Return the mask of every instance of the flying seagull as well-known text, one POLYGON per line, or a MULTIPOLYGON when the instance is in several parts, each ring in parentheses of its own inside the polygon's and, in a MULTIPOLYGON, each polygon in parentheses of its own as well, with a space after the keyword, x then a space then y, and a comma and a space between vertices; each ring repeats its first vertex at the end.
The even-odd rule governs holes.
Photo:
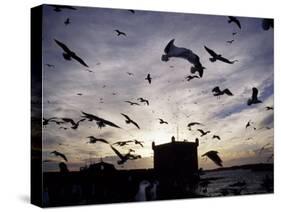
POLYGON ((135 10, 129 9, 131 10, 127 10, 133 14, 135 13, 135 10))
POLYGON ((67 18, 64 23, 65 25, 69 25, 71 23, 69 18, 67 18))
POLYGON ((65 155, 57 151, 53 151, 49 154, 55 154, 53 155, 58 156, 62 158, 67 162, 68 161, 65 155))
POLYGON ((86 138, 89 138, 91 140, 87 143, 94 144, 99 141, 100 142, 108 144, 110 143, 106 140, 102 138, 97 138, 93 136, 89 136, 86 138))
POLYGON ((219 86, 216 86, 216 87, 212 89, 213 95, 216 96, 220 96, 225 94, 229 96, 233 96, 232 92, 227 88, 223 90, 220 89, 219 86))
POLYGON ((134 121, 131 119, 130 118, 130 117, 125 114, 122 113, 120 114, 126 118, 125 122, 128 124, 130 124, 130 123, 134 125, 139 129, 140 129, 139 125, 134 121))
POLYGON ((126 154, 125 155, 121 154, 118 150, 111 145, 110 146, 111 148, 120 159, 119 161, 118 159, 117 163, 120 165, 125 163, 126 162, 128 161, 126 160, 135 159, 136 159, 134 155, 131 154, 131 151, 130 151, 126 154))
POLYGON ((62 54, 65 60, 69 60, 73 59, 77 61, 81 64, 86 67, 89 67, 80 57, 76 55, 76 53, 70 50, 66 45, 59 41, 55 39, 54 39, 58 46, 60 46, 63 50, 64 52, 62 54))
POLYGON ((112 144, 113 145, 123 146, 128 145, 128 143, 132 142, 130 141, 132 140, 128 141, 119 141, 112 144))
POLYGON ((252 90, 252 96, 249 100, 248 98, 247 105, 249 106, 253 104, 263 103, 262 102, 262 101, 258 99, 258 89, 255 87, 253 87, 252 90))
POLYGON ((62 10, 62 9, 77 10, 75 7, 62 5, 49 5, 52 6, 54 9, 54 11, 59 12, 63 11, 62 10))
POLYGON ((124 35, 122 36, 127 36, 125 32, 120 31, 117 29, 113 31, 117 32, 117 36, 124 35))
POLYGON ((199 76, 195 75, 189 75, 184 78, 188 81, 189 81, 195 78, 199 78, 199 76))
POLYGON ((210 159, 217 165, 222 167, 223 165, 222 166, 222 161, 218 154, 218 151, 210 150, 212 151, 209 151, 203 154, 202 157, 206 156, 210 159))
POLYGON ((238 32, 232 32, 232 34, 234 37, 237 33, 238 32))
POLYGON ((265 106, 266 110, 273 110, 273 106, 266 106, 266 108, 265 106))
POLYGON ((55 120, 53 119, 57 119, 57 117, 53 117, 49 118, 43 118, 43 125, 46 125, 50 123, 48 122, 55 120))
POLYGON ((196 72, 198 72, 200 77, 204 76, 203 75, 203 70, 206 68, 202 66, 199 56, 197 55, 189 49, 175 46, 174 43, 175 39, 172 39, 166 46, 164 50, 165 53, 166 54, 162 55, 161 60, 166 62, 172 57, 176 57, 185 59, 193 65, 190 70, 193 74, 196 72))
POLYGON ((212 57, 208 59, 212 62, 216 62, 214 61, 219 60, 226 63, 231 64, 235 64, 233 63, 238 62, 238 60, 231 61, 221 56, 223 55, 219 54, 218 54, 212 50, 205 46, 204 47, 205 49, 212 57))
POLYGON ((96 121, 97 124, 99 128, 106 127, 107 125, 112 127, 119 128, 120 128, 120 127, 112 122, 109 121, 94 115, 87 113, 86 113, 82 111, 83 116, 81 117, 88 119, 88 121, 96 121))
POLYGON ((143 102, 147 104, 147 107, 149 105, 149 101, 141 97, 136 100, 139 100, 141 102, 143 102))
POLYGON ((228 44, 232 44, 234 41, 234 39, 226 41, 228 44))
POLYGON ((230 23, 234 22, 239 28, 240 30, 241 28, 241 23, 240 22, 237 18, 232 16, 228 16, 229 20, 228 18, 228 23, 230 23))
POLYGON ((201 138, 202 137, 208 134, 209 133, 211 132, 209 131, 204 131, 201 129, 197 129, 197 132, 198 130, 201 134, 201 138))
POLYGON ((212 139, 216 139, 221 140, 220 136, 216 135, 213 135, 212 139))
POLYGON ((160 124, 168 124, 168 122, 163 120, 164 119, 159 118, 160 124))
POLYGON ((123 101, 130 104, 131 105, 139 105, 139 103, 128 101, 123 101))
POLYGON ((72 119, 70 118, 62 118, 62 120, 66 123, 71 123, 72 127, 70 128, 75 129, 77 129, 81 121, 82 122, 86 120, 85 118, 80 120, 76 122, 72 119))
POLYGON ((145 79, 146 80, 147 80, 150 85, 152 80, 152 79, 150 75, 150 72, 145 79))
POLYGON ((203 125, 201 123, 197 122, 192 122, 190 123, 186 126, 190 129, 188 130, 191 130, 191 127, 195 125, 203 125))
POLYGON ((137 145, 141 145, 139 146, 143 147, 143 143, 145 142, 139 141, 135 139, 135 140, 132 141, 137 145))
POLYGON ((49 63, 45 64, 47 67, 51 68, 55 68, 55 65, 51 64, 47 64, 49 63))

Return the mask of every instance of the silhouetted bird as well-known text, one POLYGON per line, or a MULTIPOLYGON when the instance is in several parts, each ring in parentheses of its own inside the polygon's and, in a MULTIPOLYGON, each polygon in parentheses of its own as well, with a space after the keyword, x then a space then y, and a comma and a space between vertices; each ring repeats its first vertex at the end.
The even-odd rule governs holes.
POLYGON ((238 60, 231 61, 221 56, 223 55, 219 54, 218 54, 212 50, 205 46, 204 47, 205 49, 212 57, 208 59, 212 62, 215 62, 217 60, 230 64, 232 64, 236 62, 238 62, 238 60))
POLYGON ((188 130, 191 130, 191 127, 195 125, 203 125, 201 123, 197 122, 192 122, 190 123, 186 126, 190 129, 188 130))
POLYGON ((60 152, 56 151, 53 151, 49 154, 54 154, 54 155, 62 158, 66 161, 68 161, 65 155, 60 152))
POLYGON ((252 120, 249 120, 246 125, 245 127, 246 129, 252 125, 250 124, 254 123, 250 121, 252 120))
POLYGON ((149 105, 149 101, 141 97, 136 100, 139 100, 141 102, 143 102, 147 104, 148 105, 149 105))
POLYGON ((137 145, 141 145, 139 146, 143 147, 143 143, 145 142, 139 141, 135 139, 135 140, 132 141, 137 145))
POLYGON ((211 138, 221 140, 220 136, 216 135, 212 135, 214 136, 211 138))
POLYGON ((262 101, 258 99, 258 89, 255 87, 253 87, 252 90, 252 97, 250 99, 249 98, 247 102, 248 106, 249 106, 253 104, 263 103, 262 102, 262 101))
POLYGON ((233 32, 232 34, 234 37, 237 33, 238 32, 233 32))
POLYGON ((53 117, 46 119, 47 118, 43 118, 43 125, 45 125, 49 124, 49 122, 55 119, 57 119, 57 117, 53 117))
POLYGON ((129 101, 123 101, 130 104, 131 105, 140 105, 138 103, 129 101))
POLYGON ((82 114, 85 116, 81 116, 87 119, 89 120, 87 121, 94 121, 92 120, 96 121, 97 124, 99 128, 106 127, 106 125, 117 128, 121 128, 120 127, 112 122, 109 121, 104 119, 88 113, 86 113, 82 111, 82 114))
POLYGON ((228 44, 232 44, 234 41, 234 39, 226 41, 228 44))
POLYGON ((218 151, 210 150, 212 151, 209 151, 203 154, 202 157, 206 156, 210 159, 217 165, 222 167, 223 165, 222 166, 222 161, 218 154, 218 151))
POLYGON ((159 118, 160 124, 168 124, 168 122, 163 120, 164 119, 159 118))
POLYGON ((76 53, 70 50, 66 45, 59 41, 55 39, 54 39, 58 46, 59 46, 63 49, 64 53, 63 51, 63 56, 65 60, 69 60, 73 59, 77 61, 81 64, 86 67, 89 67, 80 57, 76 55, 76 53))
POLYGON ((59 5, 51 5, 49 6, 54 7, 54 11, 59 12, 63 11, 62 10, 62 9, 77 10, 77 9, 71 6, 59 5))
POLYGON ((129 9, 131 10, 127 10, 130 12, 134 14, 135 12, 135 10, 129 9))
POLYGON ((239 20, 235 17, 231 16, 228 16, 229 20, 228 19, 228 23, 230 23, 234 22, 239 28, 240 30, 241 28, 241 24, 239 20))
POLYGON ((133 156, 130 152, 130 150, 127 154, 123 155, 115 148, 111 145, 110 146, 111 148, 120 159, 120 160, 116 162, 120 165, 125 163, 126 162, 128 161, 126 160, 134 159, 136 159, 131 156, 133 156))
POLYGON ((266 110, 273 110, 273 107, 271 106, 266 106, 266 108, 265 106, 266 110))
POLYGON ((146 80, 147 80, 150 85, 152 80, 152 79, 149 73, 145 79, 146 80))
POLYGON ((64 23, 65 25, 69 25, 71 23, 69 18, 67 18, 64 23))
POLYGON ((204 131, 201 129, 197 129, 197 132, 198 130, 201 134, 201 138, 202 137, 208 134, 209 133, 211 132, 209 131, 204 131))
POLYGON ((71 123, 72 127, 71 128, 73 129, 77 129, 80 123, 81 122, 82 122, 86 119, 82 119, 77 122, 76 123, 73 119, 69 118, 62 118, 62 120, 66 123, 71 123))
POLYGON ((130 72, 125 72, 130 76, 134 75, 134 74, 130 72))
POLYGON ((106 140, 102 138, 97 138, 93 136, 88 136, 87 138, 91 139, 90 140, 90 141, 86 143, 95 144, 96 142, 100 142, 108 144, 110 143, 106 140))
POLYGON ((127 36, 125 32, 120 31, 116 29, 116 30, 113 31, 117 32, 117 36, 124 35, 122 36, 127 36))
POLYGON ((84 94, 80 93, 77 93, 78 96, 82 96, 84 94))
POLYGON ((47 67, 51 68, 55 68, 55 65, 51 64, 47 64, 49 63, 45 64, 47 67))
POLYGON ((172 39, 166 46, 164 50, 165 54, 163 56, 162 54, 161 60, 166 62, 172 57, 176 57, 185 59, 191 63, 193 65, 190 70, 193 74, 196 72, 198 72, 200 77, 204 76, 203 75, 203 69, 204 71, 205 67, 203 67, 200 61, 200 58, 193 52, 189 49, 181 47, 176 47, 174 44, 175 39, 172 39))
POLYGON ((122 115, 126 118, 125 122, 128 124, 130 124, 130 123, 134 125, 139 129, 140 129, 139 125, 134 121, 133 120, 129 118, 130 117, 122 113, 120 114, 122 115))
POLYGON ((184 78, 188 81, 189 81, 195 78, 199 78, 199 76, 195 75, 189 75, 184 78))
POLYGON ((223 90, 219 90, 221 89, 217 86, 216 87, 212 89, 213 95, 216 96, 220 96, 225 94, 229 96, 233 96, 232 92, 228 89, 227 88, 223 90))
POLYGON ((262 28, 266 31, 270 29, 270 28, 274 28, 274 20, 272 19, 263 19, 262 22, 262 28))

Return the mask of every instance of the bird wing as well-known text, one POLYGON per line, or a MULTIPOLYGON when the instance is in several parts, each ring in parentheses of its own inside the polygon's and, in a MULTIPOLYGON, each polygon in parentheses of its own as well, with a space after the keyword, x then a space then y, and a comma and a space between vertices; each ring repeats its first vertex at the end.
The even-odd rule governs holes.
POLYGON ((205 50, 213 57, 217 57, 217 54, 212 50, 205 46, 204 45, 205 50))
POLYGON ((241 25, 240 21, 236 18, 233 20, 237 25, 241 30, 241 25))
POLYGON ((132 120, 125 114, 121 113, 121 115, 122 115, 128 120, 132 120))
POLYGON ((222 166, 222 161, 220 157, 218 155, 217 151, 210 151, 206 152, 206 153, 202 155, 202 157, 206 156, 212 160, 216 165, 221 166, 222 166))
POLYGON ((79 62, 81 64, 86 67, 89 67, 80 57, 75 54, 71 56, 73 57, 72 58, 79 62))
POLYGON ((149 105, 149 101, 147 100, 145 100, 146 104, 149 105))
POLYGON ((73 125, 75 125, 75 123, 73 119, 67 118, 63 118, 61 119, 65 122, 68 122, 72 124, 73 125))
POLYGON ((168 54, 171 48, 174 47, 174 40, 176 39, 173 39, 170 41, 169 42, 166 46, 164 50, 165 53, 168 54))
POLYGON ((203 134, 204 134, 204 131, 201 129, 197 129, 197 131, 198 131, 203 134))
POLYGON ((121 128, 119 126, 112 122, 104 119, 101 119, 102 122, 107 125, 112 127, 119 128, 121 128))
POLYGON ((131 123, 135 125, 139 130, 140 128, 139 126, 135 121, 131 120, 131 123))
POLYGON ((220 88, 217 86, 213 88, 212 91, 213 92, 219 93, 220 92, 220 88))
POLYGON ((78 121, 77 124, 86 120, 87 119, 82 119, 78 121))
POLYGON ((98 139, 98 141, 108 144, 108 141, 104 139, 98 139))
POLYGON ((72 53, 72 52, 66 45, 59 41, 55 39, 54 39, 57 44, 58 45, 67 53, 72 53))
POLYGON ((123 160, 124 158, 124 156, 115 148, 111 145, 110 146, 111 148, 120 159, 123 160))
POLYGON ((229 64, 233 64, 235 62, 228 60, 228 59, 221 56, 217 58, 217 59, 221 61, 229 64))
POLYGON ((226 89, 222 92, 230 96, 233 96, 233 93, 228 89, 226 89))

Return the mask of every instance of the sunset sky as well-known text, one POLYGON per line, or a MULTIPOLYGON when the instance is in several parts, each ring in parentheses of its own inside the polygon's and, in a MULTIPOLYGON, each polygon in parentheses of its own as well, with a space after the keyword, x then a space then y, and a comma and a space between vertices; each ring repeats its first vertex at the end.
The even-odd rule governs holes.
MULTIPOLYGON (((202 154, 210 150, 217 150, 223 161, 223 166, 228 166, 252 163, 266 162, 273 150, 273 111, 264 108, 273 105, 273 30, 263 31, 260 18, 238 17, 242 26, 241 31, 234 23, 228 24, 228 16, 218 16, 142 11, 137 11, 133 14, 127 10, 77 7, 77 10, 64 10, 56 13, 51 6, 44 6, 43 15, 43 117, 68 117, 77 121, 81 119, 82 111, 93 114, 116 123, 123 129, 108 127, 99 129, 94 122, 83 121, 77 130, 70 129, 64 130, 54 123, 48 124, 43 130, 43 159, 54 160, 54 162, 44 163, 44 171, 56 171, 61 160, 49 153, 56 150, 65 154, 69 160, 67 164, 70 170, 77 170, 86 164, 102 160, 115 164, 118 159, 109 146, 103 143, 87 144, 87 137, 92 135, 112 142, 135 139, 144 141, 144 148, 133 144, 128 147, 135 149, 137 154, 142 155, 142 159, 130 161, 122 167, 116 164, 116 168, 151 168, 153 164, 153 152, 151 146, 153 140, 157 145, 170 142, 171 136, 177 137, 177 127, 179 132, 178 140, 194 141, 198 137, 200 142, 198 148, 199 166, 208 169, 216 168, 215 164, 209 160, 203 160, 202 154), (186 60, 172 57, 167 63, 160 60, 167 43, 174 38, 176 46, 190 49, 199 56, 202 64, 206 68, 202 78, 186 81, 185 76, 190 75, 191 64, 186 60), (75 60, 68 61, 63 58, 61 48, 55 43, 54 39, 61 41, 74 51, 89 65, 90 72, 75 60), (210 56, 204 48, 205 45, 231 60, 240 60, 236 63, 228 64, 218 61, 213 63, 208 60, 210 56), (252 87, 259 88, 259 97, 264 103, 247 106, 247 100, 252 94, 252 87), (218 98, 212 95, 212 89, 216 86, 229 89, 235 96, 222 96, 218 98), (130 106, 126 101, 138 102, 139 96, 149 100, 150 105, 130 106), (140 130, 131 124, 127 125, 121 113, 126 114, 139 124, 140 130), (189 131, 187 125, 191 122, 200 122, 204 125, 189 131), (198 128, 212 131, 207 135, 201 138, 198 128), (252 128, 245 129, 246 123, 251 120, 256 130, 252 128), (116 29, 125 32, 127 36, 116 36, 116 29), (151 73, 152 83, 148 84, 144 77, 151 73), (164 119, 169 125, 160 125, 158 118, 164 119), (260 147, 269 144, 263 153, 259 154, 260 147), (221 141, 212 138, 213 134, 221 136, 221 141), (65 26, 64 21, 70 17, 70 24, 65 26), (235 39, 231 45, 225 41, 235 39), (52 64, 56 67, 49 67, 44 64, 52 64), (130 77, 127 72, 134 73, 130 77), (233 37, 232 32, 238 32, 233 37), (82 97, 76 94, 83 93, 82 97)), ((115 147, 124 154, 128 148, 115 147)), ((70 127, 69 123, 61 126, 70 127)))

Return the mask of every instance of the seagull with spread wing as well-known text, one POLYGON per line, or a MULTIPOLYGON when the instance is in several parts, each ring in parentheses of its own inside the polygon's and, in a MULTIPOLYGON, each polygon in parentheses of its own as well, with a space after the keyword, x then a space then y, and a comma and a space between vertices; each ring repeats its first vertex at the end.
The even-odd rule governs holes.
POLYGON ((72 119, 70 118, 62 118, 62 120, 66 123, 71 123, 72 127, 71 128, 76 130, 78 127, 81 121, 82 122, 86 120, 85 118, 80 120, 76 122, 72 119))
POLYGON ((86 143, 94 144, 99 141, 100 142, 108 144, 110 143, 106 140, 102 138, 97 138, 93 136, 88 136, 87 138, 91 139, 90 140, 90 141, 86 143))
POLYGON ((206 68, 202 66, 199 56, 189 49, 175 46, 174 43, 175 39, 172 39, 166 46, 164 50, 165 54, 163 56, 162 54, 161 60, 166 62, 172 57, 182 58, 185 59, 193 65, 190 70, 193 74, 196 72, 198 72, 200 77, 204 76, 203 75, 203 70, 206 68))
POLYGON ((128 103, 132 106, 135 105, 139 105, 139 103, 128 101, 123 101, 127 103, 128 103))
POLYGON ((83 116, 81 117, 88 119, 88 121, 96 121, 97 124, 99 128, 100 128, 104 127, 109 126, 117 128, 121 128, 120 127, 112 122, 99 117, 88 113, 86 113, 82 111, 83 116))
POLYGON ((65 60, 69 60, 73 59, 77 61, 81 64, 86 67, 90 67, 77 55, 76 54, 76 53, 70 50, 66 45, 59 41, 55 39, 54 39, 58 46, 62 48, 64 52, 62 54, 65 60))
POLYGON ((139 100, 141 102, 143 102, 147 104, 147 107, 149 105, 149 101, 148 100, 141 97, 136 100, 139 100))
POLYGON ((214 62, 218 60, 224 62, 224 63, 233 64, 236 62, 238 62, 238 60, 235 60, 231 61, 227 59, 220 54, 217 54, 216 52, 205 46, 204 47, 205 49, 212 57, 208 59, 212 62, 214 62))
POLYGON ((57 151, 53 151, 49 154, 54 154, 55 156, 60 157, 66 161, 67 162, 68 161, 66 156, 62 153, 57 151))
POLYGON ((218 151, 210 150, 212 151, 209 151, 203 154, 202 157, 206 156, 210 159, 217 165, 222 167, 223 165, 222 166, 222 161, 218 154, 218 151))
POLYGON ((197 132, 198 130, 201 134, 201 138, 202 137, 208 134, 209 133, 211 132, 209 131, 205 131, 201 129, 197 129, 197 132))
POLYGON ((223 90, 220 89, 219 86, 216 86, 216 87, 212 89, 213 94, 214 96, 218 96, 218 97, 225 94, 229 96, 233 96, 233 93, 227 88, 223 90))
POLYGON ((163 120, 164 119, 159 118, 160 124, 168 124, 168 122, 163 120))
POLYGON ((126 118, 125 122, 127 123, 125 124, 130 124, 130 123, 134 125, 139 129, 140 129, 139 125, 128 116, 125 114, 122 113, 120 114, 126 118))
POLYGON ((120 160, 117 161, 117 162, 119 165, 123 164, 129 160, 134 160, 138 158, 141 158, 139 154, 139 156, 137 155, 132 155, 130 150, 127 154, 124 154, 126 155, 121 154, 118 150, 111 145, 110 144, 111 148, 120 159, 120 160))
POLYGON ((127 36, 125 32, 119 31, 121 30, 115 29, 117 30, 113 30, 117 33, 117 36, 124 35, 122 36, 127 36))
POLYGON ((191 130, 191 127, 195 125, 203 125, 201 123, 197 122, 192 122, 190 123, 186 126, 190 129, 188 130, 191 130))

